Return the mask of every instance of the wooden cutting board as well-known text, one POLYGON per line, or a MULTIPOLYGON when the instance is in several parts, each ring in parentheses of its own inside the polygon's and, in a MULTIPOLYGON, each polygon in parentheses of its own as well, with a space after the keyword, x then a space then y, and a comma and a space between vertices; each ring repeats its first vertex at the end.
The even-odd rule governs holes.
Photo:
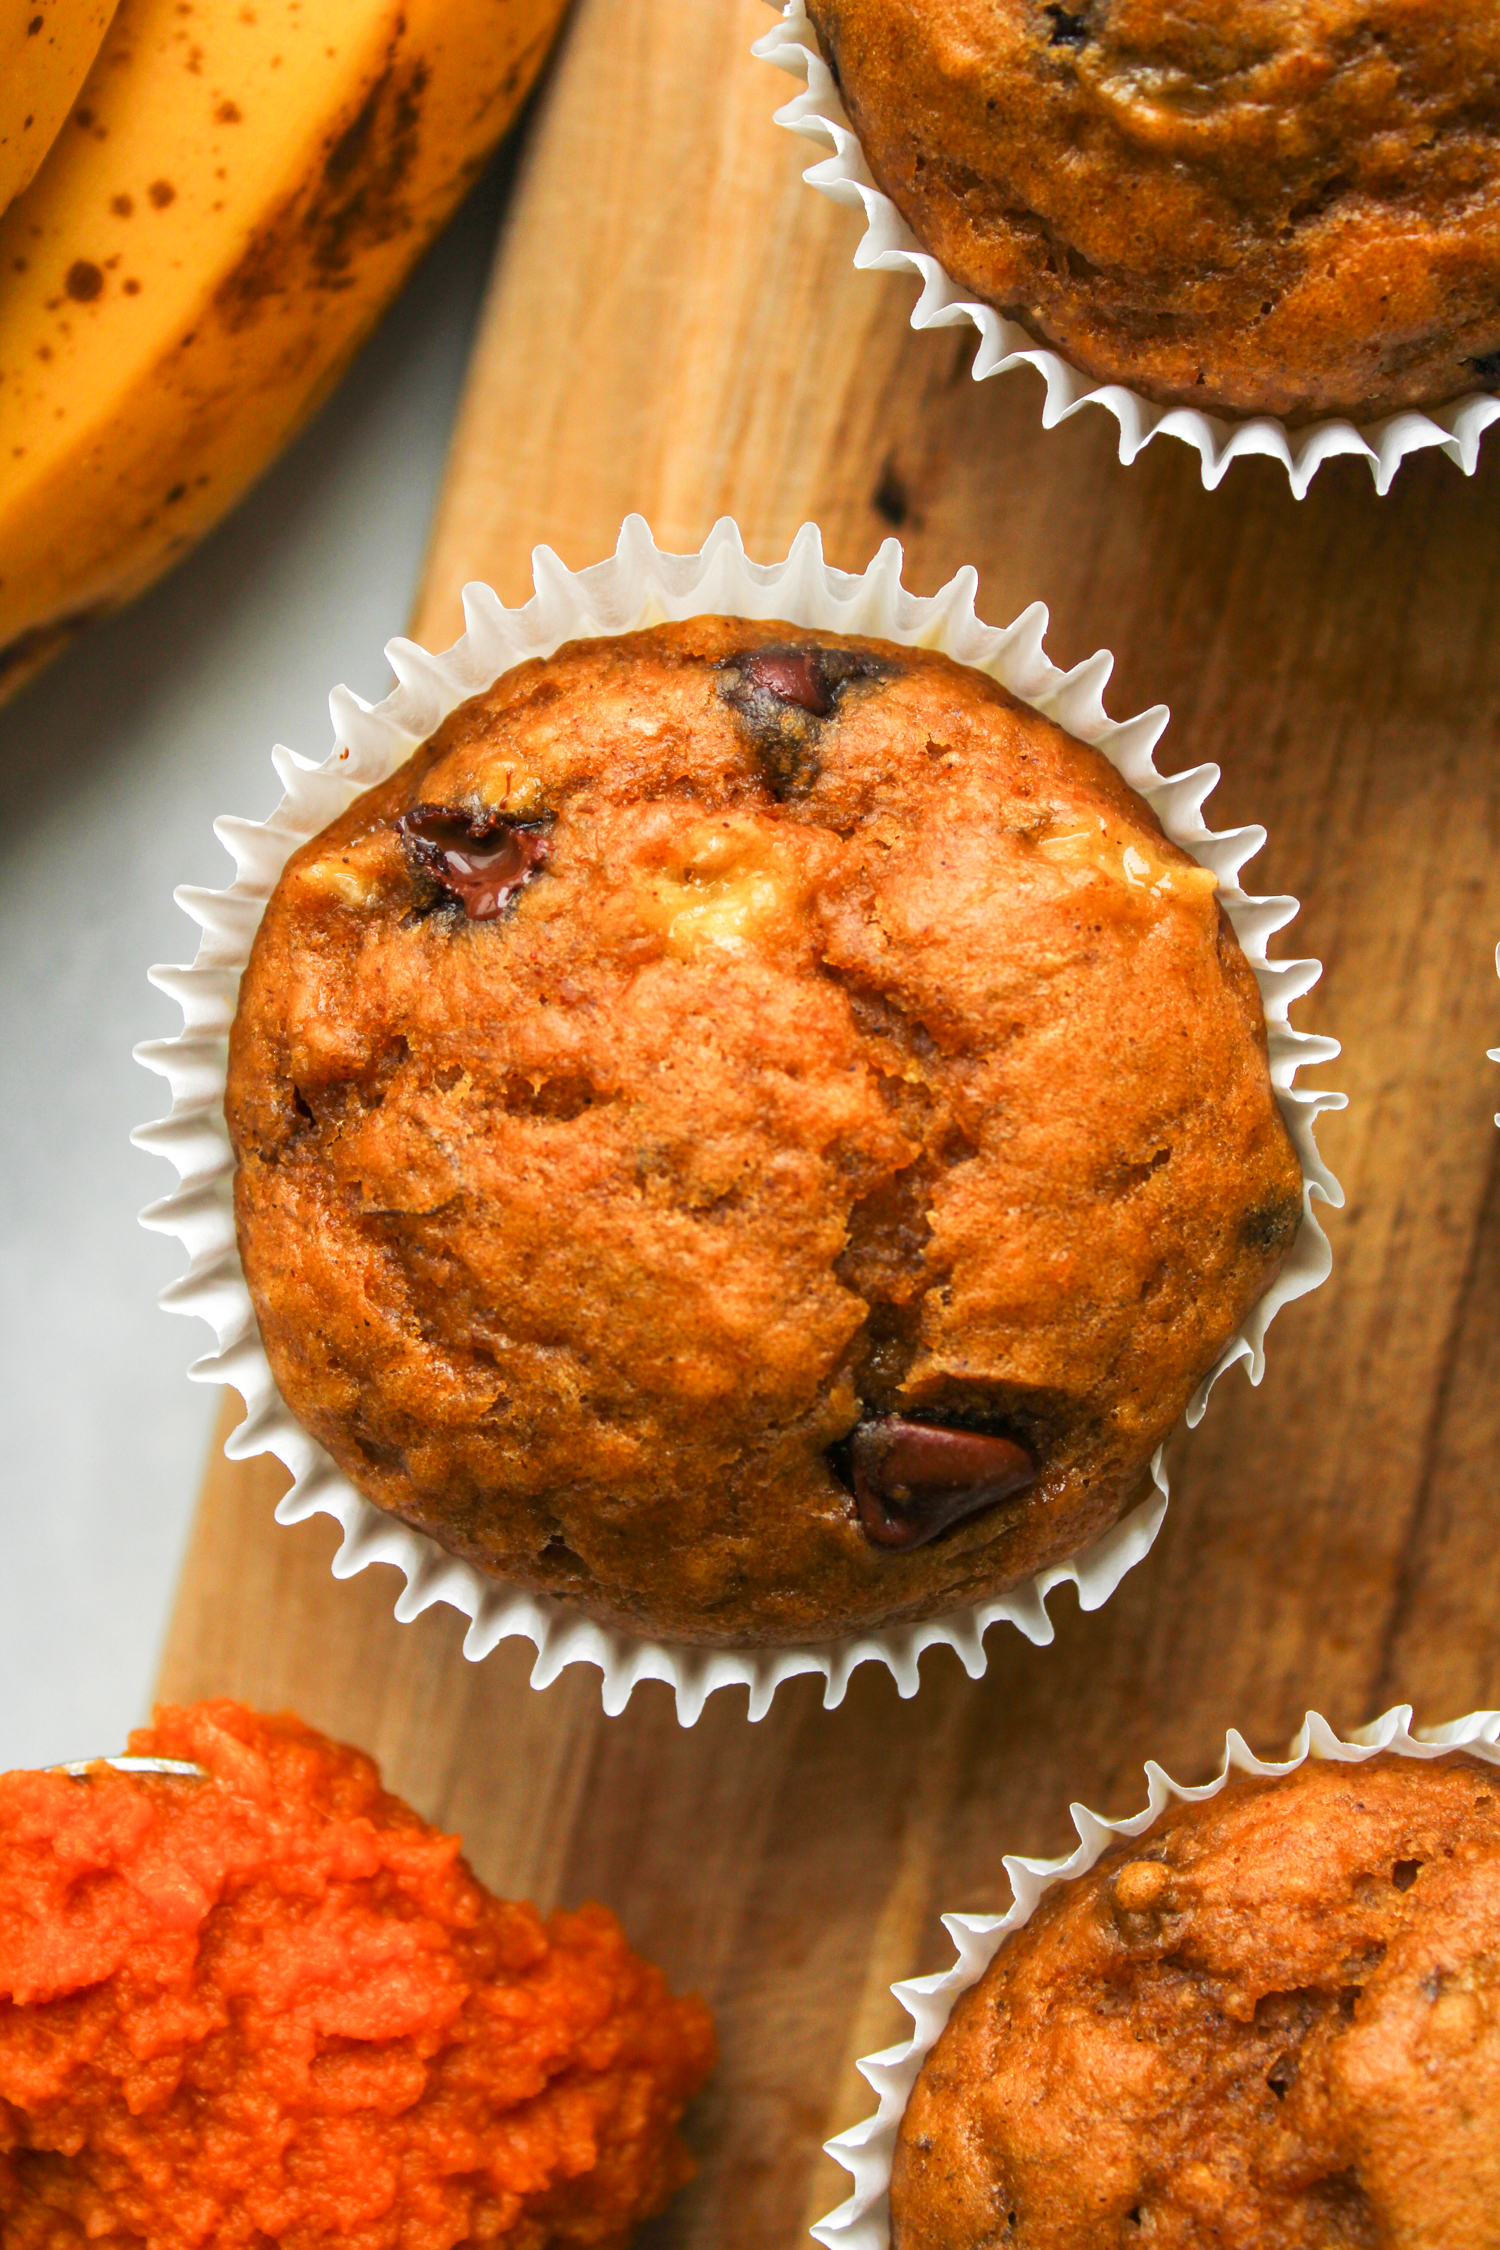
POLYGON ((537 112, 505 229, 414 630, 434 646, 461 630, 458 589, 471 576, 523 600, 537 540, 577 567, 608 553, 626 510, 645 512, 662 543, 690 549, 729 510, 757 557, 778 557, 804 517, 821 522, 831 560, 858 568, 895 528, 916 590, 977 564, 981 614, 999 623, 1037 596, 1051 604, 1055 660, 1115 649, 1114 711, 1171 703, 1164 764, 1223 763, 1214 823, 1263 822, 1271 838, 1251 880, 1306 902, 1282 948, 1321 955, 1326 975, 1298 1018, 1346 1044, 1326 1079, 1352 1095, 1321 1141, 1348 1190, 1331 1283, 1278 1319, 1260 1393, 1234 1371, 1177 1457, 1168 1522, 1154 1552, 1096 1617, 1056 1595, 1057 1643, 1038 1651, 1001 1626, 983 1682, 937 1652, 912 1703, 872 1667, 832 1715, 803 1680, 753 1728, 735 1691, 681 1732, 665 1689, 640 1690, 623 1718, 604 1719, 591 1669, 533 1694, 525 1643, 469 1666, 453 1612, 394 1623, 395 1572, 332 1580, 333 1526, 272 1524, 283 1475, 272 1463, 210 1466, 160 1677, 164 1697, 232 1692, 368 1745, 422 1812, 460 1831, 489 1882, 548 1902, 601 1896, 679 1983, 701 1986, 718 2014, 724 2059, 691 2127, 702 2169, 650 2242, 780 2250, 845 2192, 820 2143, 872 2106, 852 2062, 905 2028, 888 1983, 950 1959, 937 1912, 1002 1902, 1001 1852, 1064 1847, 1070 1798, 1119 1814, 1141 1802, 1143 1759, 1203 1779, 1231 1723, 1274 1752, 1310 1703, 1349 1726, 1404 1698, 1430 1723, 1500 1699, 1500 1549, 1493 1501, 1500 1434, 1500 1072, 1484 1056, 1500 1032, 1493 950, 1500 928, 1500 441, 1471 483, 1436 456, 1409 464, 1384 502, 1359 464, 1328 467, 1300 505, 1272 464, 1242 464, 1210 495, 1187 448, 1163 439, 1128 471, 1113 456, 1114 423, 1093 409, 1045 435, 1030 374, 971 384, 968 333, 910 331, 911 282, 852 270, 858 221, 800 183, 809 152, 770 121, 791 85, 747 52, 770 18, 757 0, 582 0, 537 112))

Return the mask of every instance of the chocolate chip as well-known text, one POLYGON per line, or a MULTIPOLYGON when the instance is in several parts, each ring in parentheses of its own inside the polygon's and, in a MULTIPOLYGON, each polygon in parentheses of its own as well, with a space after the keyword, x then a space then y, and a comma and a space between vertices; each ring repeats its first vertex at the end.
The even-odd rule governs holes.
POLYGON ((780 800, 814 785, 819 771, 817 744, 823 723, 835 715, 845 689, 855 681, 881 682, 896 677, 901 667, 894 661, 857 646, 823 646, 771 643, 720 660, 721 690, 754 739, 758 761, 772 793, 780 800))
POLYGON ((1473 370, 1479 381, 1486 389, 1500 384, 1500 349, 1489 353, 1469 358, 1463 363, 1473 370))
POLYGON ((486 812, 475 814, 431 804, 419 804, 400 817, 398 824, 409 865, 429 878, 460 904, 469 920, 482 921, 499 918, 549 854, 550 842, 543 824, 514 822, 486 812))
POLYGON ((868 1418, 855 1428, 848 1449, 852 1487, 862 1527, 873 1546, 900 1550, 925 1544, 955 1524, 1015 1494, 1034 1481, 1038 1470, 1032 1454, 1007 1437, 892 1416, 868 1418))
POLYGON ((1300 1226, 1302 1215, 1302 1203, 1300 1194, 1258 1207, 1245 1215, 1239 1224, 1240 1239, 1249 1250, 1268 1253, 1289 1247, 1300 1226))
POLYGON ((1051 20, 1053 28, 1049 36, 1049 45, 1081 46, 1086 43, 1090 35, 1087 21, 1083 16, 1072 13, 1060 5, 1047 5, 1043 11, 1051 20))
POLYGON ((816 649, 767 649, 754 652, 742 659, 741 669, 753 687, 824 718, 833 708, 832 684, 820 659, 823 652, 816 649))

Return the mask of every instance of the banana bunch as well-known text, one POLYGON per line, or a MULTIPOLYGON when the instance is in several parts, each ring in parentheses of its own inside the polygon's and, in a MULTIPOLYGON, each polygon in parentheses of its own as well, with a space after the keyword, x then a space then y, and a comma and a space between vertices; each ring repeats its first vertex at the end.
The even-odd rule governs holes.
MULTIPOLYGON (((122 0, 116 12, 87 0, 24 0, 0 0, 0 157, 64 119, 40 168, 0 216, 0 698, 34 673, 81 626, 139 593, 233 506, 321 399, 502 134, 539 69, 566 0, 122 0)), ((0 203, 26 166, 0 171, 0 203)))

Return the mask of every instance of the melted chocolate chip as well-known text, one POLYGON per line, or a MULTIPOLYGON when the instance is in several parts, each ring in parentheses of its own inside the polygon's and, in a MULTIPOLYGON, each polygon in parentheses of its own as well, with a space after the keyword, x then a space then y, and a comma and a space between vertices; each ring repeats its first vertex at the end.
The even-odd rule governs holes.
POLYGON ((1486 388, 1500 387, 1500 349, 1489 353, 1469 358, 1464 364, 1473 370, 1479 381, 1486 388))
POLYGON ((740 669, 752 687, 823 718, 833 709, 833 688, 824 666, 818 661, 823 652, 817 649, 781 650, 770 648, 751 653, 742 660, 740 669))
POLYGON ((426 875, 461 906, 469 920, 482 921, 499 918, 549 854, 550 842, 544 826, 537 823, 517 823, 486 812, 477 814, 431 804, 419 804, 401 816, 398 826, 410 866, 426 875))
POLYGON ((1087 21, 1083 16, 1072 13, 1061 5, 1047 5, 1043 11, 1051 20, 1053 28, 1049 36, 1049 45, 1081 46, 1086 43, 1090 35, 1087 21))
POLYGON ((925 1544, 953 1525, 1015 1494, 1036 1479, 1037 1464, 1027 1449, 1005 1437, 891 1416, 866 1419, 857 1426, 848 1445, 852 1487, 862 1528, 873 1546, 903 1550, 925 1544))
POLYGON ((754 739, 758 761, 772 792, 779 800, 813 785, 820 769, 816 746, 822 725, 836 714, 844 690, 855 681, 881 682, 896 677, 901 668, 896 662, 859 647, 769 644, 721 660, 722 692, 754 739))

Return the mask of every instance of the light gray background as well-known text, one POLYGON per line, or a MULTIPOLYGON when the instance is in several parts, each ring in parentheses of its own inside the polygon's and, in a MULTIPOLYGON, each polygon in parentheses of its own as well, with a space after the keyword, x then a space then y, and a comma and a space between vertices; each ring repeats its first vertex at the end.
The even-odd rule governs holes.
POLYGON ((136 1212, 172 1184, 170 1168, 130 1148, 130 1128, 165 1109, 165 1084, 132 1061, 133 1043, 174 1030, 181 1017, 145 980, 149 964, 191 958, 198 932, 171 900, 177 883, 224 884, 233 870, 210 830, 221 811, 265 817, 279 794, 268 756, 277 740, 321 758, 331 745, 327 693, 341 681, 374 698, 392 685, 382 646, 405 628, 506 182, 503 157, 419 271, 320 416, 217 533, 144 600, 88 635, 0 716, 0 1384, 0 1769, 116 1750, 144 1709, 219 1392, 187 1383, 185 1368, 211 1341, 206 1327, 159 1311, 155 1293, 183 1264, 178 1244, 140 1229, 136 1212))

